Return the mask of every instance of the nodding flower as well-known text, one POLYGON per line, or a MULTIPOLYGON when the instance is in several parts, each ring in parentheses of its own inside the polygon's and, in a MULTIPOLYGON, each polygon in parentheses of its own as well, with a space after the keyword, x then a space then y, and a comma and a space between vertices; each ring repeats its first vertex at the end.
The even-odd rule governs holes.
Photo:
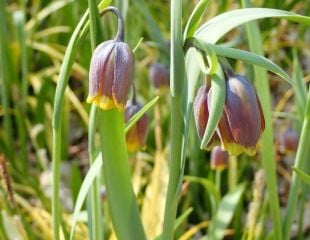
POLYGON ((170 87, 169 86, 169 73, 167 69, 163 64, 159 63, 155 63, 151 65, 149 69, 149 76, 150 80, 153 85, 155 89, 159 90, 170 87))
POLYGON ((296 152, 298 147, 299 137, 297 132, 292 128, 288 128, 282 133, 281 140, 281 146, 284 153, 291 154, 296 152))
MULTIPOLYGON (((134 125, 126 134, 126 136, 127 150, 130 152, 134 152, 144 148, 146 144, 146 141, 149 124, 149 119, 148 117, 145 113, 134 125)), ((125 121, 128 122, 130 118, 136 114, 136 113, 142 109, 142 105, 133 98, 127 102, 125 110, 125 121)))
MULTIPOLYGON (((226 97, 223 112, 215 133, 211 140, 206 147, 207 149, 216 144, 216 139, 220 140, 222 148, 232 155, 238 155, 244 152, 251 156, 255 155, 256 153, 258 141, 265 127, 265 122, 263 113, 260 102, 254 89, 245 77, 234 73, 231 71, 225 71, 226 89, 226 97)), ((194 104, 194 111, 196 122, 196 126, 200 137, 202 138, 208 121, 209 115, 208 110, 210 106, 210 97, 212 90, 212 86, 207 90, 207 86, 203 86, 198 92, 194 104), (204 101, 199 100, 204 98, 204 101)))
POLYGON ((210 165, 211 169, 218 170, 223 170, 227 168, 228 166, 229 154, 225 151, 220 148, 222 147, 216 146, 213 149, 212 148, 210 160, 211 159, 210 165))
POLYGON ((134 59, 133 54, 128 44, 124 42, 124 23, 118 8, 110 7, 105 11, 112 11, 117 15, 119 24, 117 34, 114 40, 106 41, 97 46, 93 53, 91 60, 89 72, 89 94, 87 100, 88 103, 92 103, 105 110, 116 108, 120 111, 124 111, 125 104, 127 100, 128 94, 133 81, 134 65, 134 59))

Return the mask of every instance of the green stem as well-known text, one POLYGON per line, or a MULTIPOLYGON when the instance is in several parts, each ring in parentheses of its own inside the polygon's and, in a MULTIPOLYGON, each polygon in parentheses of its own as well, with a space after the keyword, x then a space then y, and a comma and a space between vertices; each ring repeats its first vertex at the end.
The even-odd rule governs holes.
MULTIPOLYGON (((91 235, 92 239, 96 239, 100 240, 104 239, 103 222, 102 215, 100 190, 99 189, 99 179, 100 178, 96 177, 93 182, 89 195, 90 199, 90 208, 88 208, 88 214, 90 217, 91 221, 88 221, 91 225, 89 229, 91 229, 91 235)), ((88 0, 89 11, 90 31, 91 47, 93 52, 97 45, 99 45, 103 38, 100 33, 101 27, 100 17, 97 5, 96 0, 88 0)), ((88 149, 90 164, 93 164, 96 158, 95 136, 96 128, 96 106, 92 105, 91 107, 89 124, 88 141, 88 149)))
POLYGON ((236 187, 238 178, 238 164, 237 157, 235 156, 230 156, 229 160, 228 177, 228 183, 229 189, 230 191, 234 189, 236 187))
POLYGON ((53 176, 52 203, 52 208, 53 226, 54 240, 58 240, 59 238, 60 222, 60 213, 61 215, 59 197, 60 175, 60 170, 61 148, 61 127, 57 128, 53 128, 53 159, 52 166, 53 172, 53 176))
POLYGON ((171 107, 171 145, 169 177, 168 189, 165 208, 163 231, 163 239, 168 240, 173 238, 174 229, 178 200, 178 195, 183 175, 183 164, 182 157, 183 159, 184 135, 185 124, 184 121, 184 113, 183 109, 184 103, 182 97, 184 87, 185 73, 182 33, 182 1, 178 0, 171 0, 171 54, 170 75, 171 107))
MULTIPOLYGON (((269 197, 269 204, 272 218, 273 222, 274 233, 275 239, 282 239, 282 232, 281 223, 279 202, 278 193, 276 174, 276 170, 274 153, 273 144, 273 133, 272 122, 271 105, 269 84, 266 70, 256 66, 254 66, 255 83, 258 94, 261 101, 264 112, 265 120, 265 130, 262 136, 262 148, 261 152, 262 158, 262 163, 266 176, 266 180, 269 197)), ((257 22, 246 23, 246 27, 249 45, 252 52, 263 55, 262 46, 262 41, 259 28, 257 22)), ((244 7, 250 7, 250 0, 243 0, 242 2, 244 7)))
MULTIPOLYGON (((308 159, 309 162, 309 158, 310 150, 309 148, 310 144, 310 91, 309 89, 305 114, 298 148, 294 165, 294 167, 304 171, 308 159)), ((287 207, 284 219, 283 226, 284 240, 286 240, 290 238, 291 227, 294 219, 294 215, 296 206, 297 206, 298 192, 300 189, 300 184, 301 180, 299 176, 294 171, 293 173, 287 207)))
POLYGON ((221 196, 221 176, 222 170, 216 170, 215 173, 215 184, 218 191, 221 196))
POLYGON ((141 240, 146 239, 143 227, 139 215, 139 211, 131 182, 130 170, 128 160, 124 130, 125 125, 124 122, 124 114, 115 109, 110 110, 100 110, 100 121, 99 128, 100 126, 101 147, 103 158, 103 164, 104 174, 107 192, 107 196, 113 224, 117 238, 121 240, 141 240))

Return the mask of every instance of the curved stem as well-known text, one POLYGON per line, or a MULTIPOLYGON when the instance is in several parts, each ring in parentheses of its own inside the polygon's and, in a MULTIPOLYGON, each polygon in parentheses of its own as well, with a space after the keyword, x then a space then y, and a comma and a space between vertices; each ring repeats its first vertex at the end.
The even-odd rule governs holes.
POLYGON ((119 41, 124 42, 124 21, 122 16, 119 10, 115 7, 107 7, 99 14, 103 15, 106 14, 108 12, 113 12, 116 16, 118 20, 118 29, 114 39, 115 41, 119 41))

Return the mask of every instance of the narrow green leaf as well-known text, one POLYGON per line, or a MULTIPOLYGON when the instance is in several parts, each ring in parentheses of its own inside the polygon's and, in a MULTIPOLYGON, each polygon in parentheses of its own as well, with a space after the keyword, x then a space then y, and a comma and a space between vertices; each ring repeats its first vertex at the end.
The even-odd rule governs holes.
POLYGON ((201 149, 203 149, 208 143, 212 137, 215 131, 219 121, 222 115, 223 110, 225 101, 226 90, 225 85, 225 81, 223 73, 221 68, 219 64, 218 68, 217 73, 213 74, 212 76, 211 89, 209 93, 211 96, 209 112, 209 117, 204 135, 201 144, 201 149))
POLYGON ((70 234, 70 240, 72 240, 74 236, 75 227, 82 207, 88 192, 95 178, 99 173, 101 171, 102 163, 103 163, 101 154, 98 154, 97 158, 91 166, 81 186, 74 209, 72 223, 70 234))
POLYGON ((203 15, 210 2, 210 0, 199 0, 201 1, 197 4, 196 5, 189 19, 185 28, 183 36, 184 36, 184 43, 186 39, 191 37, 193 36, 201 21, 203 15))
POLYGON ((154 98, 148 103, 139 111, 133 116, 130 118, 126 125, 125 129, 125 133, 127 133, 130 129, 143 115, 146 112, 153 106, 154 106, 157 101, 158 101, 159 97, 160 96, 158 96, 154 98))
POLYGON ((293 167, 293 169, 302 180, 309 185, 310 185, 310 175, 305 174, 304 172, 297 168, 293 167))
POLYGON ((294 49, 293 54, 293 79, 295 83, 294 88, 294 95, 299 114, 301 121, 303 120, 304 114, 304 109, 306 108, 307 98, 307 93, 306 89, 307 89, 306 85, 303 79, 303 74, 300 63, 299 62, 296 49, 294 49))
POLYGON ((274 63, 270 60, 264 57, 257 54, 242 50, 231 48, 226 47, 222 47, 217 45, 207 43, 203 43, 213 49, 215 53, 219 56, 221 56, 229 58, 238 59, 250 64, 253 64, 264 68, 274 73, 288 81, 290 84, 295 85, 295 83, 289 75, 276 64, 274 63))
POLYGON ((264 8, 245 8, 226 12, 215 17, 208 21, 204 24, 197 30, 195 36, 199 39, 211 43, 216 43, 221 37, 234 28, 238 26, 247 22, 264 18, 274 17, 277 18, 281 18, 296 22, 302 23, 310 25, 310 17, 303 16, 293 13, 281 10, 264 8))
POLYGON ((208 239, 219 240, 224 238, 225 232, 225 231, 227 227, 231 221, 234 214, 236 208, 241 198, 245 188, 244 184, 237 186, 235 189, 224 196, 219 204, 219 206, 215 216, 212 220, 209 227, 208 235, 208 239))

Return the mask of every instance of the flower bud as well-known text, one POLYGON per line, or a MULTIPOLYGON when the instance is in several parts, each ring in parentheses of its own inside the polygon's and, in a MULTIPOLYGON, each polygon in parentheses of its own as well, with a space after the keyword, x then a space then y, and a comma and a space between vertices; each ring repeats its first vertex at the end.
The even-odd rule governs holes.
POLYGON ((227 168, 228 164, 228 162, 229 156, 227 152, 221 149, 221 147, 217 146, 216 146, 212 149, 211 154, 211 169, 218 170, 223 170, 227 168))
POLYGON ((165 66, 164 65, 159 63, 155 63, 150 66, 149 73, 149 77, 155 89, 159 89, 165 88, 169 86, 169 73, 165 66))
MULTIPOLYGON (((208 87, 205 85, 201 87, 200 87, 195 98, 194 103, 194 114, 195 120, 198 136, 202 139, 204 134, 209 117, 208 104, 208 100, 210 87, 208 87)), ((218 144, 219 144, 219 139, 216 133, 212 136, 212 137, 210 141, 205 147, 208 151, 209 150, 214 146, 218 144)))
POLYGON ((297 132, 293 129, 291 128, 287 128, 283 133, 281 139, 281 146, 284 152, 290 154, 290 153, 294 153, 297 151, 299 139, 297 132))
POLYGON ((134 61, 133 54, 128 45, 124 42, 117 39, 104 42, 99 45, 98 46, 93 53, 90 65, 89 74, 90 83, 89 86, 89 95, 87 99, 87 103, 93 103, 105 110, 116 108, 121 111, 123 111, 133 78, 134 66, 134 61))
MULTIPOLYGON (((145 147, 146 140, 149 123, 149 119, 147 115, 145 113, 127 133, 126 136, 127 150, 131 152, 137 151, 140 149, 145 147)), ((136 114, 136 113, 142 109, 142 108, 141 104, 132 100, 131 100, 127 102, 125 110, 125 121, 128 122, 130 118, 136 114)))
POLYGON ((243 152, 244 152, 251 156, 255 155, 258 141, 265 127, 265 122, 260 102, 254 89, 245 77, 240 75, 228 76, 226 83, 226 97, 223 114, 218 126, 217 132, 221 140, 224 149, 232 155, 238 155, 243 152))

